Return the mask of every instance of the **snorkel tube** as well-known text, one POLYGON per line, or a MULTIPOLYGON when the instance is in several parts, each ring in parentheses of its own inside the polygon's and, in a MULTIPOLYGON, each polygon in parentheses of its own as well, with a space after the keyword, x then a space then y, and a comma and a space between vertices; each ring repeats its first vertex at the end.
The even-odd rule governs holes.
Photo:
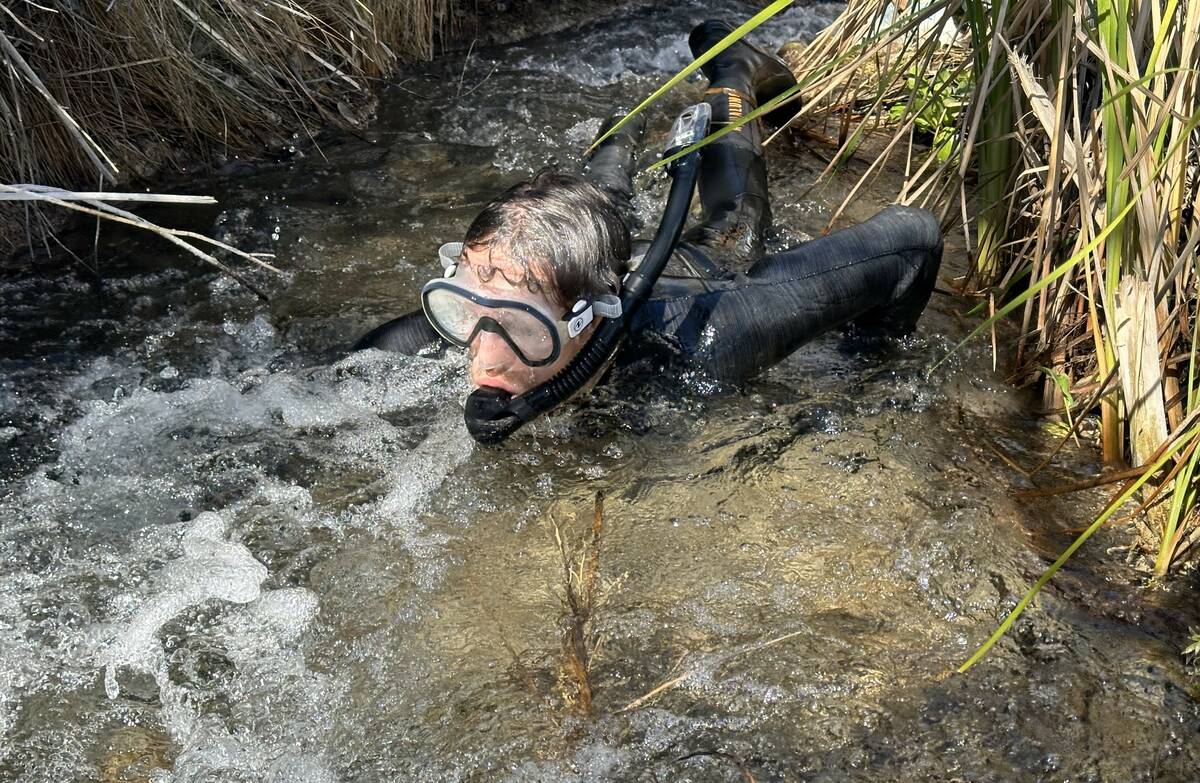
MULTIPOLYGON (((464 415, 467 430, 478 443, 489 445, 500 443, 526 423, 570 398, 601 370, 615 353, 636 312, 648 297, 675 249, 687 218, 699 175, 699 151, 695 151, 670 163, 667 169, 672 181, 665 208, 654 238, 637 268, 625 277, 620 295, 621 315, 615 318, 603 318, 588 342, 565 368, 544 383, 520 395, 513 396, 503 390, 485 387, 474 390, 466 400, 464 415)), ((672 126, 664 157, 668 157, 699 141, 707 135, 712 111, 707 103, 698 103, 682 112, 672 126)))

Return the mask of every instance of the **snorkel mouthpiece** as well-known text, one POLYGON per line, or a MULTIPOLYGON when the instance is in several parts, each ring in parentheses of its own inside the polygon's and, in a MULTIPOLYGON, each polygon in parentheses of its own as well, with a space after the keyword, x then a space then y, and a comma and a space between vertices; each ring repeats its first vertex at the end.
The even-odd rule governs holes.
POLYGON ((501 442, 524 423, 507 408, 513 398, 511 394, 501 389, 490 387, 480 387, 471 393, 467 398, 464 411, 465 424, 469 433, 474 440, 483 445, 493 445, 501 442))
MULTIPOLYGON (((480 444, 493 445, 501 442, 527 422, 570 398, 601 370, 615 353, 636 311, 649 296, 655 283, 661 275, 678 242, 688 215, 699 173, 699 151, 694 151, 667 165, 672 182, 660 224, 639 266, 625 278, 621 291, 619 315, 603 319, 586 345, 560 372, 542 384, 516 397, 499 388, 481 387, 471 393, 465 402, 464 417, 469 434, 480 444)), ((706 102, 687 107, 674 122, 663 155, 667 158, 707 136, 712 110, 706 102)))

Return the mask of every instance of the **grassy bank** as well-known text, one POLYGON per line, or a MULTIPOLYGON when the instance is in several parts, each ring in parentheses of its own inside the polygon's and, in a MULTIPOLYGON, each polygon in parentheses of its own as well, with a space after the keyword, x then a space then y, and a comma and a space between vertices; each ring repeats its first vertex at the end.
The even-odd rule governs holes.
MULTIPOLYGON (((404 61, 430 57, 436 40, 452 33, 455 22, 453 0, 286 0, 248 4, 225 0, 151 0, 110 3, 88 0, 77 4, 11 4, 0 9, 0 60, 8 77, 0 81, 0 183, 34 183, 75 190, 99 191, 154 177, 165 169, 181 170, 301 144, 327 124, 356 125, 369 113, 373 82, 404 61)), ((0 208, 0 253, 7 255, 27 242, 35 247, 61 223, 65 212, 42 202, 43 209, 10 203, 0 208)))
POLYGON ((135 3, 84 2, 51 9, 28 3, 15 5, 0 17, 0 59, 10 77, 0 82, 0 181, 35 182, 63 187, 93 186, 153 175, 163 163, 177 156, 228 157, 242 152, 286 146, 292 133, 313 134, 325 123, 358 123, 373 79, 388 74, 399 62, 429 57, 436 37, 447 34, 454 22, 451 0, 400 2, 384 0, 289 0, 249 4, 226 1, 148 0, 135 3))
MULTIPOLYGON (((248 4, 233 0, 141 0, 137 2, 86 0, 52 5, 27 3, 0 5, 0 61, 7 77, 0 80, 0 183, 29 183, 75 190, 98 191, 243 157, 253 158, 307 144, 325 126, 359 126, 371 115, 374 87, 405 63, 430 58, 436 50, 459 41, 496 42, 548 24, 546 14, 570 20, 570 2, 430 0, 277 0, 248 4)), ((29 215, 11 201, 0 205, 0 255, 6 256, 49 223, 46 214, 29 215)))

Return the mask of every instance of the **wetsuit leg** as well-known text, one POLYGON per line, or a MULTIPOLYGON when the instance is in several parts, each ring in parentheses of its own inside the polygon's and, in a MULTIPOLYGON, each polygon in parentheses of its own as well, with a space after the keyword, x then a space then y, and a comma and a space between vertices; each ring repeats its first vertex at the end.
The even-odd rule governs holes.
POLYGON ((933 290, 942 252, 940 227, 934 215, 917 208, 892 206, 864 223, 764 258, 746 273, 718 282, 673 277, 660 279, 650 299, 638 311, 631 326, 632 337, 621 353, 623 363, 646 356, 657 358, 680 358, 721 380, 738 383, 775 364, 812 339, 833 328, 849 324, 878 335, 899 335, 912 331, 933 290))
MULTIPOLYGON (((762 122, 758 118, 700 149, 699 197, 702 211, 702 223, 684 232, 683 241, 697 253, 725 263, 733 269, 742 270, 763 254, 763 234, 771 223, 762 122)), ((796 83, 785 62, 744 40, 724 50, 702 67, 710 82, 704 100, 712 108, 712 129, 716 131, 740 118, 796 83)), ((702 55, 732 30, 732 26, 718 20, 710 20, 697 26, 688 38, 694 56, 702 55)))
MULTIPOLYGON (((594 150, 584 161, 583 177, 606 193, 632 231, 634 230, 634 218, 632 206, 633 185, 636 151, 645 127, 645 117, 638 115, 594 150)), ((602 124, 596 138, 600 138, 624 115, 618 111, 602 124)))
MULTIPOLYGON (((636 229, 636 217, 632 209, 633 179, 636 163, 636 150, 645 128, 645 118, 639 114, 623 128, 600 145, 584 160, 583 176, 605 192, 621 214, 632 234, 636 229)), ((720 278, 728 276, 723 266, 712 260, 704 250, 681 243, 677 248, 668 268, 678 274, 707 278, 720 278)), ((596 137, 600 139, 624 114, 618 111, 601 125, 596 137)), ((650 243, 646 240, 634 240, 633 255, 635 259, 644 254, 650 243)))

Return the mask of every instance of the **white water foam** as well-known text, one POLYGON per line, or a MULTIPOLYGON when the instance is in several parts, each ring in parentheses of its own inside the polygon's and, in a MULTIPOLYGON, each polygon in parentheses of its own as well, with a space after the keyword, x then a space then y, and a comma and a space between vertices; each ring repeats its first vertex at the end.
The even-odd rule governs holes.
MULTIPOLYGON (((570 48, 554 48, 529 54, 516 63, 517 68, 563 76, 588 87, 604 87, 637 76, 659 76, 677 73, 692 60, 687 38, 692 24, 707 16, 720 16, 735 24, 750 16, 756 10, 747 5, 743 8, 715 10, 706 4, 698 4, 693 8, 678 9, 669 17, 639 18, 635 30, 619 25, 581 42, 575 40, 570 48)), ((843 3, 823 2, 790 9, 757 27, 748 37, 751 41, 773 50, 790 41, 808 41, 829 24, 845 7, 843 3)))
MULTIPOLYGON (((0 499, 0 540, 6 548, 0 616, 0 766, 11 758, 36 781, 89 776, 96 742, 104 742, 105 714, 125 714, 149 701, 179 756, 157 780, 333 781, 327 719, 343 685, 306 667, 304 650, 319 607, 315 592, 267 583, 271 562, 289 570, 291 554, 265 532, 278 526, 290 541, 302 542, 322 527, 341 537, 354 530, 399 530, 399 542, 410 551, 418 583, 434 586, 444 573, 443 538, 429 534, 416 518, 430 494, 473 449, 453 400, 465 391, 461 359, 407 358, 369 350, 332 365, 296 373, 253 369, 228 377, 183 378, 179 387, 155 389, 156 374, 120 359, 99 358, 66 383, 81 412, 57 437, 59 457, 14 483, 0 499), (97 719, 71 736, 52 723, 32 734, 17 734, 23 714, 47 687, 73 689, 87 710, 101 673, 97 719), (341 513, 314 504, 310 490, 287 472, 294 458, 330 471, 330 479, 313 478, 326 489, 341 473, 374 475, 378 490, 341 513), (44 621, 29 596, 57 607, 58 617, 44 621), (204 705, 225 704, 223 716, 204 705), (210 508, 181 524, 195 508, 210 508)), ((262 317, 231 327, 246 352, 268 351, 277 337, 262 317)))
MULTIPOLYGON (((161 645, 156 636, 163 625, 189 608, 213 599, 235 603, 249 603, 259 596, 261 583, 267 578, 267 568, 253 558, 246 546, 226 540, 227 522, 219 513, 207 512, 198 516, 188 527, 182 538, 182 557, 166 564, 156 575, 151 593, 142 599, 132 616, 116 626, 116 633, 103 647, 96 660, 104 668, 105 692, 111 700, 119 696, 118 667, 125 666, 153 675, 162 688, 166 677, 161 645)), ((107 624, 96 631, 101 634, 114 626, 107 624)))

